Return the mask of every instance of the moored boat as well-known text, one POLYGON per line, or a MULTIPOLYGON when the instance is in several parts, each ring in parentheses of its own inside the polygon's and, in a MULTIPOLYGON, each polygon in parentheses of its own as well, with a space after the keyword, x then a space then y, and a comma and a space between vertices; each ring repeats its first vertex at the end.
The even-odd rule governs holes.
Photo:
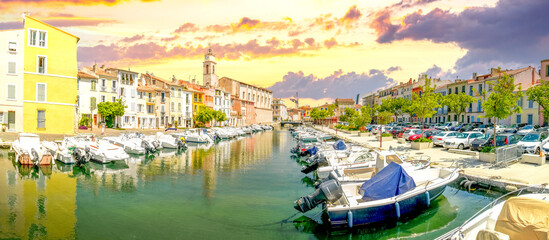
POLYGON ((53 157, 51 153, 41 145, 39 136, 35 134, 27 133, 20 133, 19 138, 13 142, 12 147, 16 154, 16 158, 19 163, 23 165, 48 165, 52 164, 53 157))

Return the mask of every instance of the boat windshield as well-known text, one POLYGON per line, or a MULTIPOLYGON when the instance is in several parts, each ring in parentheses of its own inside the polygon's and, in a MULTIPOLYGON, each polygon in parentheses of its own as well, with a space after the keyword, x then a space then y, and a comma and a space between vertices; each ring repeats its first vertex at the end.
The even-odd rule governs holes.
POLYGON ((538 142, 539 140, 539 134, 527 134, 527 135, 523 137, 522 142, 538 142))
POLYGON ((462 138, 460 139, 466 138, 470 135, 466 133, 461 133, 457 135, 456 138, 462 138))

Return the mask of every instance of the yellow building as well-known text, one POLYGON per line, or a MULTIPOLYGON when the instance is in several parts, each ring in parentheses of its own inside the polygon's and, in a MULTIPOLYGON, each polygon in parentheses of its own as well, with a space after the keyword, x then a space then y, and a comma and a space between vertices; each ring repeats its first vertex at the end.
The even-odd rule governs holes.
POLYGON ((77 45, 79 38, 64 31, 28 16, 24 16, 24 79, 23 107, 24 123, 23 131, 28 132, 70 134, 74 133, 75 123, 75 109, 77 97, 77 45))

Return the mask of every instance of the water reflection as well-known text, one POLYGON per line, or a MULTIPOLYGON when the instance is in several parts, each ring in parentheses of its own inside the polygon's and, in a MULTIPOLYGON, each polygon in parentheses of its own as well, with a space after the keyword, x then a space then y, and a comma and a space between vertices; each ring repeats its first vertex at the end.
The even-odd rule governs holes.
POLYGON ((83 165, 66 165, 57 161, 55 165, 37 167, 20 165, 15 162, 13 155, 4 150, 0 150, 0 238, 47 239, 75 239, 75 218, 77 187, 88 190, 97 196, 105 192, 113 192, 134 193, 145 184, 168 179, 173 184, 181 184, 177 179, 192 176, 202 177, 202 196, 207 199, 214 198, 216 190, 216 181, 219 174, 232 174, 236 171, 246 169, 259 162, 270 159, 273 147, 273 132, 265 132, 248 137, 221 142, 215 145, 190 145, 186 151, 164 150, 150 157, 132 156, 129 160, 106 164, 101 164, 90 162, 83 165))

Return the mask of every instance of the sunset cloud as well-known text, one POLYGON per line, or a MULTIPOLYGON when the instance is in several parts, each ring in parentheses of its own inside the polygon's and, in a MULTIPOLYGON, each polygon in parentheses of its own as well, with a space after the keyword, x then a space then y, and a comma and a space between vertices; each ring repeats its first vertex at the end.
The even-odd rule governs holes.
POLYGON ((362 13, 358 9, 356 5, 353 5, 339 21, 340 24, 346 26, 346 27, 350 27, 353 24, 359 20, 362 15, 362 13))
POLYGON ((374 91, 384 87, 388 84, 392 85, 397 84, 395 80, 386 76, 382 71, 376 69, 372 69, 367 73, 363 73, 359 74, 354 72, 344 73, 341 69, 333 72, 330 76, 320 78, 312 74, 306 75, 301 71, 297 72, 289 72, 284 76, 282 81, 275 84, 268 88, 273 91, 274 97, 285 98, 294 96, 297 90, 300 97, 316 99, 329 98, 348 98, 364 92, 374 91))
MULTIPOLYGON (((51 7, 60 7, 68 5, 106 5, 110 6, 119 4, 125 2, 129 2, 133 0, 0 0, 0 9, 5 9, 15 7, 19 7, 23 5, 33 5, 37 6, 47 4, 51 7)), ((158 1, 160 0, 134 0, 141 2, 151 2, 158 1)))
MULTIPOLYGON (((89 18, 83 17, 78 17, 71 14, 56 14, 56 16, 43 19, 40 20, 54 26, 59 27, 67 27, 90 26, 97 26, 103 24, 114 23, 118 22, 111 19, 89 18)), ((23 20, 19 21, 0 22, 0 30, 19 29, 23 28, 23 20)))
POLYGON ((174 33, 178 33, 177 34, 181 33, 185 33, 189 32, 193 33, 198 31, 199 29, 197 25, 196 24, 187 22, 188 23, 185 23, 175 30, 174 33))

